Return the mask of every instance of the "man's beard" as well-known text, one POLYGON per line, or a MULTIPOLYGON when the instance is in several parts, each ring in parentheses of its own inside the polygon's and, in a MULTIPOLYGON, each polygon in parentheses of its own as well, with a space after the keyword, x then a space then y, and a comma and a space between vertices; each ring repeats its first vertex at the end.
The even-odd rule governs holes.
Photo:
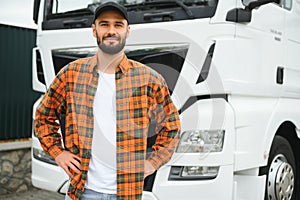
POLYGON ((126 40, 120 40, 122 39, 118 36, 105 36, 108 37, 114 37, 118 39, 118 41, 122 41, 119 44, 115 45, 108 45, 104 44, 103 40, 106 38, 104 37, 101 43, 100 40, 97 33, 96 32, 97 39, 97 43, 99 48, 105 53, 112 55, 116 54, 123 50, 123 49, 125 45, 126 40))

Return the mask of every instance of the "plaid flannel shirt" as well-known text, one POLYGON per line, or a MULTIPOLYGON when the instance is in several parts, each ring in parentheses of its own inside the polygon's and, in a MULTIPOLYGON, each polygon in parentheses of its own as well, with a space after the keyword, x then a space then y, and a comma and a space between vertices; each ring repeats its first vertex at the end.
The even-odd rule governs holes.
MULTIPOLYGON (((133 199, 141 199, 143 189, 144 167, 144 162, 146 158, 147 138, 147 133, 151 118, 155 118, 158 124, 156 128, 157 138, 151 154, 147 159, 157 169, 170 160, 178 141, 180 126, 179 115, 170 97, 167 86, 163 78, 156 72, 150 68, 140 63, 130 60, 125 55, 116 70, 115 74, 116 88, 116 131, 117 145, 116 149, 117 167, 117 196, 118 200, 133 199)), ((99 75, 97 65, 97 57, 95 56, 77 60, 69 64, 60 71, 46 93, 36 111, 36 116, 34 124, 35 133, 39 140, 43 149, 55 158, 64 150, 61 143, 61 135, 57 132, 60 126, 57 122, 63 112, 66 116, 66 122, 65 149, 77 155, 81 158, 81 164, 82 168, 81 173, 77 174, 73 172, 74 176, 71 179, 68 194, 73 199, 80 199, 85 186, 89 162, 91 155, 91 149, 94 123, 93 118, 93 102, 95 93, 97 88, 99 75)))

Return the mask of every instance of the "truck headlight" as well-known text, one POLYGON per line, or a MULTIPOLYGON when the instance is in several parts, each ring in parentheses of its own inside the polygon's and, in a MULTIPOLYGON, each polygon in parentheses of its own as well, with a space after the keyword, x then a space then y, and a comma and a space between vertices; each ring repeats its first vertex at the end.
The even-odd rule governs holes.
POLYGON ((184 131, 179 142, 176 152, 181 153, 194 153, 217 152, 221 152, 223 148, 223 146, 225 131, 223 130, 193 130, 189 131, 184 131))
POLYGON ((33 148, 33 157, 38 160, 54 165, 57 165, 55 161, 51 156, 47 154, 42 150, 41 149, 33 148))

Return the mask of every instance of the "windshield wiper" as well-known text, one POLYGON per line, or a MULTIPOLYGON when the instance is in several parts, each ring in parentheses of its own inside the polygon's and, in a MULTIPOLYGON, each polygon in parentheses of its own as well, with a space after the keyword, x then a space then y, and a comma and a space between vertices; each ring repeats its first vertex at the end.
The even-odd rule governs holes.
POLYGON ((195 18, 193 13, 189 7, 179 0, 145 0, 145 2, 134 4, 128 4, 124 6, 130 9, 129 10, 132 8, 136 8, 138 9, 145 6, 161 6, 176 5, 182 8, 190 19, 191 19, 195 18))
POLYGON ((88 9, 92 12, 94 13, 97 7, 103 3, 100 2, 96 2, 98 3, 94 3, 88 4, 87 9, 88 9))
POLYGON ((182 1, 176 0, 174 0, 176 3, 178 5, 184 10, 190 19, 191 19, 195 18, 193 13, 189 7, 185 5, 182 1))
MULTIPOLYGON (((154 5, 160 6, 161 5, 165 6, 170 5, 176 5, 182 8, 190 19, 194 18, 194 15, 190 8, 181 1, 179 0, 145 0, 145 1, 141 3, 131 4, 124 4, 124 6, 128 8, 128 12, 129 11, 133 8, 139 9, 140 8, 145 6, 154 5)), ((101 3, 97 2, 99 3, 93 3, 88 5, 88 9, 93 12, 95 11, 95 10, 101 3)))
POLYGON ((48 15, 48 18, 63 18, 77 16, 88 15, 92 15, 93 13, 90 9, 86 8, 81 8, 83 9, 72 10, 60 13, 55 13, 48 15))

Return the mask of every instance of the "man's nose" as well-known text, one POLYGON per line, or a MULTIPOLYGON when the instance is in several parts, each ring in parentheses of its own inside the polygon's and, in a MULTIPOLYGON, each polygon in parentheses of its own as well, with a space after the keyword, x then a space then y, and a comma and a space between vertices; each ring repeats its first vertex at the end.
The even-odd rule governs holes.
POLYGON ((116 28, 115 27, 111 25, 110 27, 109 25, 108 34, 115 35, 116 33, 116 28))

